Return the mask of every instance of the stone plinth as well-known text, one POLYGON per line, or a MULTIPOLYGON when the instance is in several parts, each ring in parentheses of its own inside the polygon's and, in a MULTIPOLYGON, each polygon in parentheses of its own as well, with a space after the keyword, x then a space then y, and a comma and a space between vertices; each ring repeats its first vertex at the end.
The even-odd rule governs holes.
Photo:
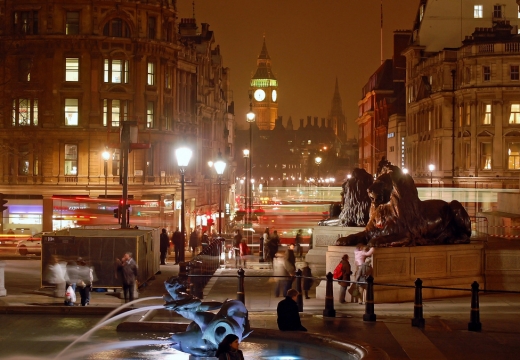
POLYGON ((318 226, 313 228, 312 250, 311 248, 306 255, 305 260, 309 265, 312 270, 314 276, 325 276, 326 272, 326 255, 329 246, 335 245, 338 238, 363 231, 364 227, 353 227, 331 226, 318 226))
MULTIPOLYGON (((421 277, 424 286, 434 286, 470 289, 471 282, 476 281, 484 288, 483 243, 472 243, 470 244, 426 246, 390 248, 377 248, 373 255, 373 274, 375 283, 381 283, 413 286, 416 279, 421 277)), ((374 300, 381 303, 390 302, 414 301, 414 289, 379 285, 374 287, 374 300)), ((326 255, 326 272, 332 272, 339 262, 344 254, 348 254, 353 272, 355 272, 354 251, 354 246, 329 246, 326 255)), ((467 295, 471 293, 463 291, 423 289, 423 299, 467 295)), ((325 298, 325 281, 322 281, 316 291, 317 298, 325 298)), ((334 298, 338 300, 339 290, 339 285, 334 283, 334 298)))
POLYGON ((520 249, 486 249, 485 257, 486 290, 497 290, 520 291, 520 249))
POLYGON ((5 281, 5 274, 4 270, 5 266, 5 261, 0 261, 0 296, 6 296, 5 281))

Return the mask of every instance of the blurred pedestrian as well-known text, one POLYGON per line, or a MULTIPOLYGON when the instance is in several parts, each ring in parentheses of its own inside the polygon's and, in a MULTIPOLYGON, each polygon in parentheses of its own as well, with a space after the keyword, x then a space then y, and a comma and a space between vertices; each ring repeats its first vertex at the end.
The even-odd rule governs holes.
POLYGON ((86 261, 80 257, 77 261, 78 267, 78 276, 79 278, 77 286, 78 290, 80 294, 81 302, 81 306, 85 306, 89 305, 90 301, 90 294, 92 290, 92 285, 95 279, 94 269, 87 265, 86 261))
POLYGON ((137 279, 138 275, 138 268, 136 263, 132 256, 132 252, 126 252, 121 260, 116 258, 117 273, 120 277, 122 284, 124 295, 125 303, 130 302, 134 300, 134 292, 137 279))
POLYGON ((242 266, 243 264, 243 268, 246 268, 246 262, 247 258, 250 253, 250 250, 247 244, 246 239, 242 239, 242 240, 239 246, 240 258, 239 265, 242 266))
POLYGON ((161 233, 160 236, 160 264, 162 265, 166 265, 165 259, 168 251, 169 243, 169 238, 165 228, 163 228, 161 233))
POLYGON ((296 289, 291 289, 287 291, 285 299, 279 302, 277 308, 277 323, 280 331, 308 331, 304 326, 302 326, 297 303, 297 298, 299 293, 296 289))
POLYGON ((371 258, 367 258, 364 263, 360 268, 359 273, 356 279, 358 283, 358 289, 360 293, 360 304, 366 304, 366 288, 367 290, 366 280, 372 273, 371 258), (362 283, 364 284, 359 284, 362 283))
POLYGON ((294 253, 294 244, 290 244, 287 249, 284 255, 284 267, 289 276, 288 277, 285 282, 285 285, 283 293, 287 293, 288 290, 292 288, 293 283, 296 271, 296 267, 295 263, 296 261, 294 253))
POLYGON ((196 253, 196 252, 198 245, 198 235, 196 230, 192 229, 191 229, 192 231, 190 235, 189 243, 189 247, 190 247, 192 254, 192 258, 196 253))
POLYGON ((301 246, 303 238, 302 233, 303 232, 302 229, 299 229, 296 235, 295 240, 295 254, 300 260, 302 257, 303 253, 302 246, 301 246))
POLYGON ((242 242, 243 237, 239 229, 237 229, 234 236, 233 242, 233 246, 235 258, 235 267, 239 267, 238 266, 240 262, 240 246, 242 242))
POLYGON ((218 346, 217 351, 215 355, 219 360, 244 360, 243 354, 241 350, 239 350, 239 339, 237 335, 233 334, 228 334, 222 341, 218 346))
POLYGON ((304 262, 304 266, 302 269, 303 283, 303 287, 305 298, 306 299, 310 299, 308 293, 311 288, 313 284, 312 273, 310 267, 309 267, 307 262, 304 262))
POLYGON ((178 226, 172 236, 172 241, 174 248, 175 261, 175 265, 177 265, 180 261, 184 261, 184 239, 183 234, 180 233, 178 226))

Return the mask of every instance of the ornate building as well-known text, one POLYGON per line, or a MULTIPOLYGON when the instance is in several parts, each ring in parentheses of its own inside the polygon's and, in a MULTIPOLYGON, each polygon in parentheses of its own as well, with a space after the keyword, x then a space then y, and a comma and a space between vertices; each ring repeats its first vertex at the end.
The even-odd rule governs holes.
MULTIPOLYGON (((221 54, 208 24, 203 24, 199 33, 194 19, 182 19, 178 25, 175 1, 121 1, 115 2, 78 0, 73 2, 29 0, 9 1, 0 4, 0 190, 9 201, 3 215, 2 230, 48 231, 75 225, 117 222, 111 214, 121 198, 120 131, 125 121, 137 122, 136 143, 129 157, 130 224, 171 227, 179 226, 180 193, 179 174, 173 150, 182 144, 192 147, 194 154, 186 173, 186 228, 207 224, 206 218, 218 209, 218 190, 206 162, 215 159, 220 149, 229 165, 233 159, 234 120, 228 69, 224 67, 221 54), (110 158, 104 161, 101 155, 106 148, 110 158)), ((229 166, 225 176, 234 177, 234 167, 229 166)))
POLYGON ((271 60, 267 51, 266 43, 264 36, 263 46, 257 61, 257 68, 250 82, 250 88, 252 105, 252 109, 256 116, 256 124, 260 130, 273 130, 278 116, 278 83, 271 69, 271 60))
POLYGON ((503 1, 500 5, 493 1, 480 1, 478 5, 465 3, 461 6, 447 0, 434 2, 422 0, 420 4, 414 27, 412 42, 404 53, 406 57, 406 86, 407 90, 406 107, 406 165, 413 175, 427 182, 430 175, 429 164, 434 165, 433 177, 435 182, 465 186, 479 186, 517 187, 520 167, 520 74, 520 38, 518 34, 518 6, 515 1, 503 1), (439 21, 437 14, 452 14, 447 21, 439 21))

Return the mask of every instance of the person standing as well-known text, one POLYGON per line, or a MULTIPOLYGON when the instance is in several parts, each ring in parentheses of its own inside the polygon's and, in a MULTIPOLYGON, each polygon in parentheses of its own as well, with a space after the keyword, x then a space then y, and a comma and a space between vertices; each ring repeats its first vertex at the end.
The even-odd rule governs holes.
POLYGON ((295 247, 296 255, 300 260, 302 257, 303 253, 301 244, 302 242, 302 229, 299 229, 296 235, 295 240, 295 247))
POLYGON ((174 248, 175 261, 175 265, 177 265, 180 261, 184 261, 184 240, 183 236, 179 230, 178 226, 172 236, 172 241, 174 248))
POLYGON ((243 354, 241 350, 239 350, 239 340, 237 335, 233 334, 228 334, 222 341, 219 345, 217 351, 215 355, 219 360, 244 360, 243 354))
POLYGON ((161 233, 160 236, 160 261, 161 265, 166 265, 165 261, 169 245, 169 238, 165 228, 163 228, 161 233))
MULTIPOLYGON (((371 258, 367 258, 364 263, 360 268, 359 273, 356 279, 357 283, 358 282, 366 283, 366 280, 372 273, 371 258)), ((366 303, 366 291, 367 285, 365 284, 358 284, 359 296, 361 300, 360 304, 362 305, 366 303)))
POLYGON ((305 299, 310 299, 308 292, 311 288, 313 283, 312 274, 310 267, 309 267, 307 261, 306 263, 305 261, 303 269, 302 267, 303 284, 304 296, 305 294, 305 299))
POLYGON ((350 277, 352 273, 351 268, 349 261, 349 257, 346 253, 342 258, 341 262, 342 266, 341 276, 339 280, 344 280, 339 282, 340 288, 340 293, 339 302, 342 303, 346 303, 345 298, 347 289, 349 286, 350 277))
POLYGON ((240 262, 240 247, 242 242, 242 238, 243 238, 240 232, 241 231, 237 229, 234 236, 233 245, 235 257, 235 267, 239 267, 238 266, 240 262))
POLYGON ((116 258, 116 261, 118 273, 121 277, 124 295, 125 303, 130 302, 134 300, 134 295, 135 285, 137 278, 138 274, 138 270, 137 265, 135 261, 132 257, 132 252, 126 252, 121 260, 116 258))
POLYGON ((284 255, 284 267, 289 276, 289 277, 285 282, 285 287, 283 293, 287 293, 288 290, 292 288, 292 286, 294 279, 296 271, 296 267, 295 263, 296 261, 294 253, 294 244, 290 244, 284 255))
POLYGON ((307 329, 302 325, 298 310, 297 299, 299 293, 296 289, 291 289, 287 291, 285 299, 279 302, 277 308, 277 323, 280 331, 307 331, 307 329))

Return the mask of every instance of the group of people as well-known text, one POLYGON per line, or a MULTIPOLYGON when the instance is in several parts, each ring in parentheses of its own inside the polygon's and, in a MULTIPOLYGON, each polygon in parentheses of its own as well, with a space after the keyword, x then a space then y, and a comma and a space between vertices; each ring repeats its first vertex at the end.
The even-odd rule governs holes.
POLYGON ((177 226, 175 231, 172 235, 171 242, 170 246, 170 240, 168 235, 166 229, 163 228, 160 236, 160 257, 161 265, 166 265, 166 258, 172 244, 174 253, 175 261, 175 266, 180 262, 184 262, 184 252, 185 244, 184 237, 177 226))
POLYGON ((349 257, 347 254, 343 255, 341 262, 341 275, 339 280, 344 280, 339 282, 340 288, 340 295, 339 299, 340 303, 346 303, 345 299, 347 290, 351 296, 351 302, 353 303, 366 304, 366 280, 372 273, 371 259, 370 256, 374 253, 374 248, 369 248, 361 243, 356 246, 354 253, 355 257, 355 272, 353 273, 349 261, 349 257), (356 282, 350 283, 352 273, 356 282))

